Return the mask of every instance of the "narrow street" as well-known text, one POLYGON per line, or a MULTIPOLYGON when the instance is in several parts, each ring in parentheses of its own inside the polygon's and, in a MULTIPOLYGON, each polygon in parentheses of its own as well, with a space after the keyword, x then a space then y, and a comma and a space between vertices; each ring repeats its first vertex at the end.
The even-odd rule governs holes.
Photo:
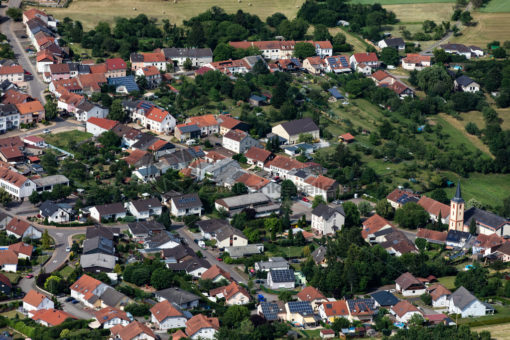
POLYGON ((231 274, 232 278, 234 278, 237 282, 245 284, 247 283, 247 280, 244 278, 235 270, 233 265, 229 265, 219 261, 211 253, 204 249, 202 249, 195 243, 193 239, 188 232, 186 232, 184 225, 179 225, 176 230, 179 236, 183 238, 192 250, 201 252, 211 265, 216 265, 231 274))
POLYGON ((35 66, 30 61, 28 55, 23 48, 19 38, 15 35, 15 30, 26 30, 21 22, 15 22, 6 15, 7 7, 6 5, 2 5, 0 9, 0 16, 5 16, 5 20, 0 24, 0 31, 7 36, 8 40, 9 40, 19 64, 27 71, 32 74, 32 79, 28 81, 28 93, 33 97, 38 99, 43 103, 45 103, 44 92, 47 86, 42 80, 40 75, 38 74, 35 66))

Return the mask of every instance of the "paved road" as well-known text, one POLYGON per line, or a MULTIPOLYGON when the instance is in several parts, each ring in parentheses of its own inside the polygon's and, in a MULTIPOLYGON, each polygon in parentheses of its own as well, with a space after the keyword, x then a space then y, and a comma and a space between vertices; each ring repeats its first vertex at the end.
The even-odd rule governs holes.
POLYGON ((185 231, 184 225, 174 225, 175 229, 179 235, 181 237, 186 240, 186 242, 195 252, 200 251, 208 261, 212 265, 216 265, 226 271, 230 273, 231 277, 238 282, 246 284, 247 280, 242 277, 238 272, 234 270, 234 266, 226 264, 217 260, 216 257, 206 250, 200 248, 193 240, 189 233, 185 231))
POLYGON ((0 27, 0 31, 7 36, 9 40, 19 64, 27 71, 28 71, 33 75, 32 79, 28 81, 28 93, 33 97, 38 99, 43 103, 45 102, 44 91, 47 87, 47 86, 42 80, 37 72, 36 68, 30 61, 28 55, 24 50, 19 39, 14 32, 16 30, 24 30, 23 24, 20 22, 15 22, 6 16, 7 7, 3 6, 0 10, 0 16, 5 16, 8 20, 3 21, 0 27))

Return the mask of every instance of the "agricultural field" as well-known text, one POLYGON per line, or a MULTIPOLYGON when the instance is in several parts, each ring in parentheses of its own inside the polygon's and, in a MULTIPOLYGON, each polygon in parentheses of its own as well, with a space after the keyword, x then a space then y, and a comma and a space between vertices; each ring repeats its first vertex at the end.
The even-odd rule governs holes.
POLYGON ((175 0, 171 1, 151 0, 111 0, 107 1, 89 0, 75 0, 66 8, 52 9, 48 11, 60 19, 67 17, 81 21, 85 30, 91 29, 100 21, 112 23, 116 17, 134 17, 142 13, 159 20, 165 19, 169 19, 171 23, 180 24, 185 20, 205 11, 214 6, 219 6, 229 13, 234 13, 239 9, 257 15, 263 20, 269 16, 276 12, 281 12, 291 19, 296 16, 297 11, 305 0, 231 0, 227 2, 219 2, 215 0, 175 0))
MULTIPOLYGON (((346 37, 346 42, 352 45, 353 47, 353 53, 357 53, 366 52, 366 49, 368 45, 366 42, 364 42, 362 38, 355 35, 349 32, 338 27, 334 27, 336 28, 330 28, 329 30, 331 35, 333 36, 338 33, 343 33, 346 37)), ((343 53, 346 54, 351 54, 349 53, 343 53)))
POLYGON ((387 5, 408 4, 414 4, 418 3, 422 4, 429 3, 453 3, 456 1, 452 0, 352 0, 349 2, 353 3, 366 4, 373 4, 378 3, 384 6, 387 5))
POLYGON ((505 41, 510 39, 510 12, 506 13, 489 13, 475 12, 472 13, 473 19, 477 24, 473 26, 463 28, 462 35, 452 38, 450 42, 453 42, 479 46, 485 48, 486 44, 494 40, 501 41, 505 41))
POLYGON ((506 0, 491 0, 484 8, 480 9, 480 11, 489 13, 506 12, 510 12, 510 1, 506 0))
POLYGON ((471 328, 472 331, 480 332, 483 331, 490 331, 492 339, 501 340, 507 339, 510 332, 510 323, 506 323, 502 324, 496 325, 491 325, 476 327, 471 328))
POLYGON ((426 20, 431 20, 437 23, 450 20, 453 10, 454 3, 448 2, 446 3, 420 3, 401 5, 385 5, 384 8, 394 12, 400 21, 399 25, 404 25, 407 23, 421 23, 426 20))

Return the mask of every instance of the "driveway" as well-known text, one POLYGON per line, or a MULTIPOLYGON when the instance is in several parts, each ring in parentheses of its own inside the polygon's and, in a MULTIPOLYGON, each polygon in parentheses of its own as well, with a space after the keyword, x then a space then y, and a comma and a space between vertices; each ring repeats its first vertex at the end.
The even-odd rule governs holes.
POLYGON ((238 282, 246 284, 248 281, 235 270, 233 265, 229 265, 224 263, 217 260, 215 256, 208 251, 199 247, 194 241, 191 232, 187 231, 185 225, 176 225, 174 230, 179 234, 179 236, 186 240, 186 242, 192 250, 201 252, 211 265, 216 265, 222 269, 230 273, 231 277, 238 282))
POLYGON ((45 104, 44 91, 48 87, 42 80, 40 75, 38 74, 35 66, 29 59, 28 55, 22 46, 20 39, 15 33, 15 31, 25 30, 24 25, 20 22, 15 22, 6 16, 7 6, 3 6, 0 10, 0 16, 5 16, 8 20, 3 21, 0 27, 0 31, 7 36, 9 40, 19 64, 27 71, 31 73, 32 75, 31 79, 27 81, 28 87, 28 93, 33 97, 38 99, 45 104))
POLYGON ((58 298, 58 301, 61 302, 63 310, 79 318, 80 319, 84 319, 86 320, 94 318, 94 315, 92 310, 84 306, 83 303, 72 304, 71 302, 67 302, 64 300, 68 297, 66 296, 58 298))

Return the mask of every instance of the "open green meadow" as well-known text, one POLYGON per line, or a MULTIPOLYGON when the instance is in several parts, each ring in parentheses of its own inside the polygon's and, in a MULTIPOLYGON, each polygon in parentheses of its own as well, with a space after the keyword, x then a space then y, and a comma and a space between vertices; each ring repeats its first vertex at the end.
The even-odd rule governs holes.
POLYGON ((510 12, 510 1, 506 0, 491 0, 486 6, 480 9, 480 11, 489 13, 504 12, 510 12))
POLYGON ((62 132, 54 134, 50 133, 50 134, 43 136, 45 142, 52 145, 67 151, 71 152, 70 147, 70 143, 79 143, 84 141, 92 137, 92 134, 86 132, 74 130, 75 131, 70 131, 62 132))
POLYGON ((373 4, 378 3, 382 5, 408 4, 434 3, 453 3, 456 1, 450 0, 352 0, 349 2, 353 3, 366 4, 373 4))

